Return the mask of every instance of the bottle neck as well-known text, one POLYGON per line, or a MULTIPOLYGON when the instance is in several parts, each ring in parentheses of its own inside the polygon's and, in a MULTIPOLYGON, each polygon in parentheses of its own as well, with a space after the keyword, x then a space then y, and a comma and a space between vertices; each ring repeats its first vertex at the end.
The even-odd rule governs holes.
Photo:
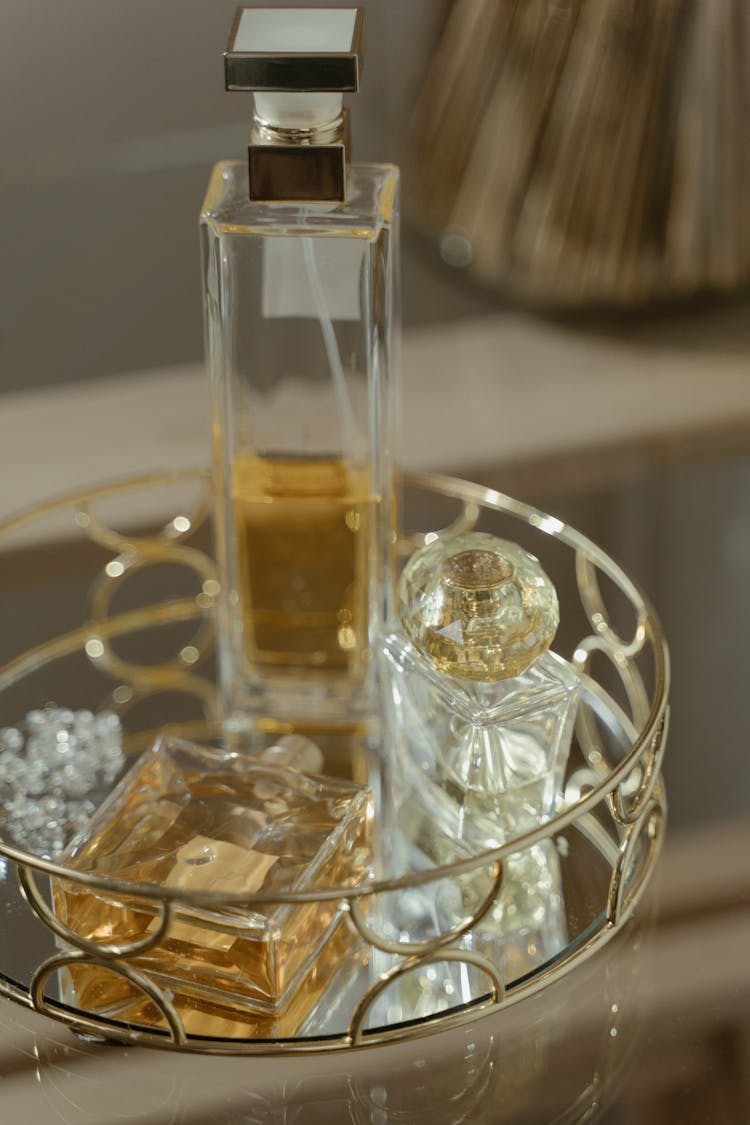
POLYGON ((339 109, 338 116, 324 121, 291 125, 268 121, 256 107, 250 132, 248 152, 249 164, 249 195, 251 200, 262 202, 327 203, 342 203, 346 201, 346 181, 349 147, 349 126, 347 109, 339 109))
POLYGON ((256 112, 253 117, 252 128, 252 139, 255 144, 303 145, 307 146, 341 144, 346 143, 346 118, 343 112, 331 121, 310 126, 283 126, 267 121, 256 112))

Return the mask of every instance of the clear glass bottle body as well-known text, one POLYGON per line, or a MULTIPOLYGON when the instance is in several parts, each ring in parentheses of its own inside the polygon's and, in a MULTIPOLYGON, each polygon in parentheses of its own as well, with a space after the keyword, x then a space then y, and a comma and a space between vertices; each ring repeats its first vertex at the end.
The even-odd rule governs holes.
POLYGON ((247 168, 243 162, 225 162, 215 167, 201 217, 207 350, 214 407, 216 535, 222 590, 219 661, 225 719, 242 726, 245 717, 351 719, 368 707, 367 674, 372 630, 384 620, 394 537, 394 457, 397 356, 398 171, 391 166, 353 166, 349 173, 349 199, 344 205, 252 203, 247 199, 247 168))
POLYGON ((495 847, 553 817, 562 799, 565 768, 571 744, 579 687, 576 671, 561 658, 547 651, 520 675, 490 683, 462 681, 439 672, 406 638, 394 631, 384 641, 381 654, 387 726, 398 781, 393 785, 422 793, 421 802, 431 810, 431 819, 447 839, 454 838, 479 851, 495 847))
MULTIPOLYGON (((403 634, 394 631, 382 639, 378 652, 389 767, 381 779, 381 833, 375 849, 380 873, 395 877, 468 859, 526 832, 554 816, 561 806, 579 692, 578 674, 566 661, 547 651, 518 676, 490 683, 461 680, 440 672, 403 634)), ((510 855, 504 863, 503 882, 496 902, 477 927, 462 938, 460 944, 491 959, 507 984, 561 953, 568 938, 559 860, 553 844, 546 841, 510 855)), ((491 887, 492 869, 480 866, 456 878, 442 878, 387 902, 377 923, 389 940, 430 942, 475 912, 491 887)), ((435 1012, 471 996, 471 975, 446 962, 389 990, 378 1014, 393 1021, 435 1012)), ((377 972, 388 970, 393 958, 379 954, 377 972)))

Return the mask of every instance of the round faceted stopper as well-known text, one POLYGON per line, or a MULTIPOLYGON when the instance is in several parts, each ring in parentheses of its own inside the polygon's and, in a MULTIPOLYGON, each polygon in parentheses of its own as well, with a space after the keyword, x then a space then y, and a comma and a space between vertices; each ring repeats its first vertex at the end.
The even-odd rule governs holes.
POLYGON ((405 567, 398 584, 399 615, 406 635, 440 672, 466 680, 489 682, 519 675, 549 648, 559 623, 559 608, 555 589, 535 557, 516 544, 485 533, 475 532, 434 542, 414 554, 405 567))

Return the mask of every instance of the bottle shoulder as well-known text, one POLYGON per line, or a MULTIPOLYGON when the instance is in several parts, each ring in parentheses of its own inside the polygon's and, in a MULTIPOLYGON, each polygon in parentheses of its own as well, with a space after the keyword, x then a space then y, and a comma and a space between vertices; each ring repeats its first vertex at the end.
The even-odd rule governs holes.
POLYGON ((373 239, 385 228, 392 226, 398 219, 399 169, 391 164, 354 164, 348 171, 348 198, 345 204, 260 203, 249 201, 247 163, 238 161, 221 161, 213 169, 200 217, 201 223, 222 234, 235 233, 240 234, 318 236, 335 235, 373 239))
POLYGON ((501 721, 508 716, 544 708, 555 700, 566 698, 572 703, 577 698, 580 682, 576 670, 563 658, 551 652, 544 653, 532 666, 519 676, 494 682, 463 681, 439 671, 401 632, 393 631, 383 638, 381 652, 388 666, 398 677, 400 691, 408 693, 413 690, 428 691, 450 709, 463 713, 466 717, 479 716, 485 721, 491 718, 501 721))

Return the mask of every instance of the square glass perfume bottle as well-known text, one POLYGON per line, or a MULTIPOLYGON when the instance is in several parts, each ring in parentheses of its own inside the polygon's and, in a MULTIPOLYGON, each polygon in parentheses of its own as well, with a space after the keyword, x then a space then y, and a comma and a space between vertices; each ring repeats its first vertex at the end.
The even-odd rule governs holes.
POLYGON ((399 765, 395 772, 424 794, 424 802, 447 834, 486 851, 552 817, 561 802, 565 767, 570 749, 579 688, 578 674, 566 661, 548 650, 560 619, 556 591, 535 558, 517 545, 480 532, 449 539, 436 541, 411 557, 399 580, 397 599, 403 631, 389 633, 382 646, 382 667, 389 736, 399 765))
MULTIPOLYGON (((336 902, 315 902, 258 907, 190 905, 191 891, 236 894, 354 885, 365 875, 370 857, 370 805, 368 789, 349 782, 320 776, 272 760, 252 759, 166 737, 142 756, 59 860, 72 870, 186 892, 167 931, 156 945, 129 961, 168 993, 189 1033, 251 1036, 292 1035, 323 989, 350 936, 336 902)), ((52 890, 55 914, 74 934, 99 943, 126 945, 148 938, 158 924, 157 908, 135 897, 92 889, 68 880, 53 878, 52 890)), ((63 969, 63 1000, 104 1016, 144 1024, 162 1023, 153 1005, 126 980, 94 963, 63 969)))
POLYGON ((394 542, 394 424, 397 407, 396 354, 398 327, 398 170, 391 165, 349 164, 348 110, 342 108, 342 94, 357 91, 364 49, 364 11, 356 8, 292 9, 239 8, 225 57, 226 88, 255 96, 247 159, 222 161, 213 170, 201 216, 206 343, 214 412, 216 545, 221 584, 219 647, 221 689, 225 719, 243 731, 246 716, 353 718, 368 712, 372 693, 367 690, 371 631, 383 621, 394 542))
MULTIPOLYGON (((560 807, 580 685, 574 668, 548 650, 560 619, 556 592, 536 559, 518 546, 482 532, 436 541, 411 557, 400 578, 397 599, 402 628, 385 636, 379 653, 389 767, 383 782, 383 806, 388 838, 400 840, 400 846, 381 849, 379 868, 391 874, 449 864, 494 848, 552 818, 560 807)), ((565 943, 566 929, 558 858, 549 842, 517 853, 505 860, 503 886, 496 903, 464 945, 486 952, 504 973, 527 971, 558 953, 565 943)), ((402 940, 430 940, 476 910, 491 884, 488 869, 481 867, 432 896, 441 914, 420 909, 416 892, 405 906, 411 923, 392 917, 384 922, 402 940)))

